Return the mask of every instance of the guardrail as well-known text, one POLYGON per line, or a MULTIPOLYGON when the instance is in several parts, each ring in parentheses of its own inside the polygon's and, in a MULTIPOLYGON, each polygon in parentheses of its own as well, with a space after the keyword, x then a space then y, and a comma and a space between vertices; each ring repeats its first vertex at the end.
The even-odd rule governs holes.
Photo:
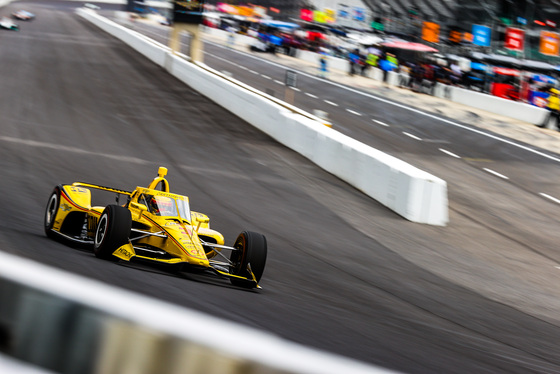
MULTIPOLYGON (((195 374, 243 374, 247 373, 278 374, 391 374, 388 370, 302 346, 264 332, 218 319, 211 316, 136 294, 5 253, 0 250, 0 345, 6 353, 20 361, 60 374, 170 374, 174 373, 195 374)), ((39 374, 39 370, 33 371, 29 368, 29 373, 39 374)), ((0 355, 0 370, 3 362, 0 355)))
POLYGON ((138 33, 115 23, 88 9, 78 8, 77 13, 100 28, 128 44, 133 48, 167 70, 177 78, 270 136, 282 144, 300 153, 324 169, 352 185, 410 221, 435 225, 446 225, 448 221, 447 185, 445 181, 418 169, 396 158, 383 153, 323 125, 323 121, 317 117, 278 100, 236 80, 226 76, 203 64, 192 63, 182 56, 171 52, 169 48, 138 33))

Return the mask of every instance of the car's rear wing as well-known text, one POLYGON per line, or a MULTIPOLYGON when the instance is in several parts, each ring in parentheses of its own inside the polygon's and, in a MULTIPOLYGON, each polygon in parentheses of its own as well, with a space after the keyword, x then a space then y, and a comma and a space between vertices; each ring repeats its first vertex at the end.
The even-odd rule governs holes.
POLYGON ((80 182, 76 182, 71 185, 73 186, 80 187, 93 188, 95 189, 107 191, 130 196, 132 195, 132 192, 127 191, 114 188, 96 185, 85 183, 80 182))

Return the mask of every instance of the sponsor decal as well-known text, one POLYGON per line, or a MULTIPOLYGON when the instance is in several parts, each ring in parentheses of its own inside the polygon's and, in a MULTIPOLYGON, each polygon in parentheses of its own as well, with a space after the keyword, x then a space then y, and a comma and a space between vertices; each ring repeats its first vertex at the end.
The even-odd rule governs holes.
POLYGON ((62 191, 62 192, 61 196, 71 205, 75 208, 82 211, 86 211, 88 210, 80 206, 73 202, 71 198, 69 197, 65 191, 62 191))
POLYGON ((93 233, 96 229, 97 228, 98 218, 94 216, 90 215, 87 216, 87 221, 88 231, 93 233))
POLYGON ((87 193, 88 190, 84 188, 72 186, 71 188, 70 186, 70 190, 73 192, 80 193, 87 193))
POLYGON ((190 242, 183 241, 182 243, 184 248, 192 255, 195 256, 201 256, 201 253, 199 249, 195 245, 190 242))
POLYGON ((142 193, 148 194, 156 196, 160 196, 189 201, 188 200, 188 198, 184 196, 170 193, 168 193, 161 191, 154 190, 143 188, 139 188, 138 191, 142 193))
POLYGON ((194 245, 191 243, 190 238, 182 237, 179 240, 172 235, 167 231, 166 231, 164 227, 160 225, 155 221, 148 217, 144 217, 155 226, 169 234, 168 237, 172 241, 188 256, 198 258, 202 260, 206 260, 206 255, 195 247, 194 246, 195 250, 191 251, 186 248, 194 245))
POLYGON ((63 203, 62 205, 61 203, 60 209, 66 212, 71 210, 72 209, 71 206, 65 203, 63 203))
POLYGON ((115 255, 117 255, 117 257, 127 260, 130 260, 131 257, 133 257, 133 253, 132 253, 123 247, 121 247, 116 250, 115 255))
POLYGON ((533 101, 536 106, 544 108, 546 107, 548 103, 546 98, 542 97, 535 97, 533 101))

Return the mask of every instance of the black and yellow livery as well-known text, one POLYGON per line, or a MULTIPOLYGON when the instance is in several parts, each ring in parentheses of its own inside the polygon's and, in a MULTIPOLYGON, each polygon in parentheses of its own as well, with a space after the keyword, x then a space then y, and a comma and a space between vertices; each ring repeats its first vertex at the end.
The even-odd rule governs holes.
POLYGON ((255 232, 245 231, 240 234, 232 246, 226 246, 222 234, 210 228, 208 215, 191 211, 188 197, 169 192, 169 182, 165 178, 168 169, 160 167, 157 176, 147 188, 139 187, 131 192, 109 187, 77 182, 70 185, 60 185, 55 187, 48 201, 44 219, 45 234, 52 238, 61 238, 77 244, 83 244, 91 246, 96 257, 113 261, 143 261, 152 263, 169 265, 181 271, 207 271, 229 278, 232 284, 246 288, 260 288, 258 283, 264 270, 267 254, 267 242, 264 236, 255 232), (91 188, 114 193, 126 196, 126 203, 122 205, 92 206, 91 188), (224 255, 224 251, 229 252, 229 256, 224 255))

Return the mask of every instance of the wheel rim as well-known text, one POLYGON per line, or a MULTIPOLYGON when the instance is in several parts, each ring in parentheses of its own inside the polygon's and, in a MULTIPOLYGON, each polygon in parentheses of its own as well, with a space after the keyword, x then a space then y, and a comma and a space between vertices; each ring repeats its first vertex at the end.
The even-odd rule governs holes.
POLYGON ((106 234, 107 226, 107 215, 103 215, 100 219, 99 223, 98 224, 95 236, 95 240, 94 243, 96 247, 100 247, 99 246, 102 242, 106 234))
POLYGON ((243 271, 242 267, 246 249, 246 240, 244 236, 240 236, 233 247, 238 249, 232 253, 231 260, 232 262, 231 267, 234 274, 239 274, 243 271))
POLYGON ((46 227, 50 227, 52 223, 56 213, 58 202, 58 197, 56 193, 54 193, 49 200, 49 201, 46 212, 45 219, 45 225, 46 227))

